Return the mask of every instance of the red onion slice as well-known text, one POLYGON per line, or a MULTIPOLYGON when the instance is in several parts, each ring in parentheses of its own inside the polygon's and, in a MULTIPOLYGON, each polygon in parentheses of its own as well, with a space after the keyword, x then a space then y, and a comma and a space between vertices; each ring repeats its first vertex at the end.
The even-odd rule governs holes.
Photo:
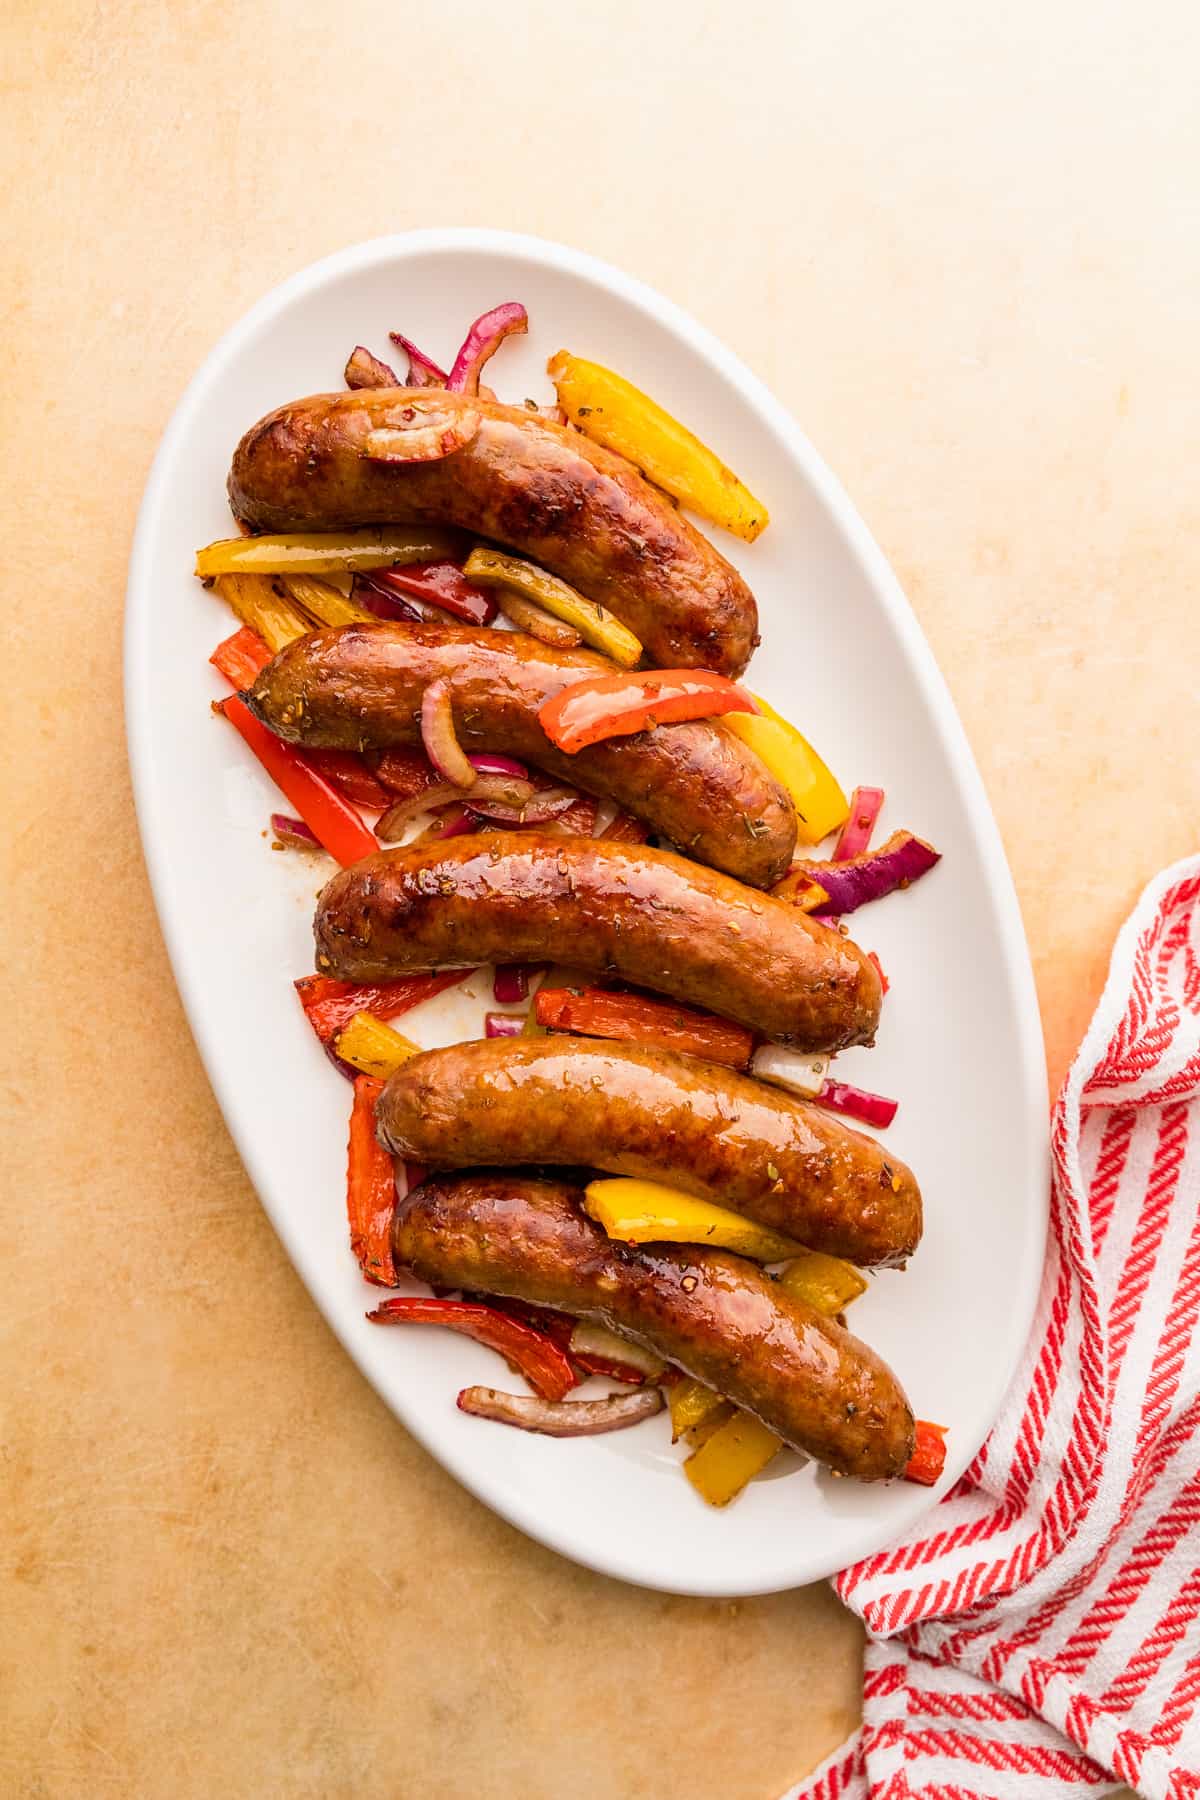
POLYGON ((516 302, 505 302, 490 310, 474 321, 459 351, 445 385, 452 391, 474 394, 478 393, 480 372, 506 336, 527 332, 528 316, 524 306, 516 302))
POLYGON ((501 754, 489 752, 468 753, 468 759, 474 768, 481 774, 507 776, 524 781, 529 779, 529 771, 526 765, 514 758, 501 754))
POLYGON ((594 1401, 547 1401, 535 1396, 510 1394, 488 1387, 476 1386, 463 1389, 456 1398, 459 1409, 471 1415, 510 1425, 520 1429, 558 1437, 568 1437, 599 1434, 632 1426, 658 1413, 664 1405, 661 1389, 648 1387, 594 1401))
POLYGON ((364 346, 359 345, 353 351, 345 366, 344 375, 346 386, 352 389, 398 387, 402 384, 388 365, 372 355, 364 346))
POLYGON ((288 847, 310 852, 314 851, 323 852, 324 847, 308 825, 301 819, 278 813, 271 813, 270 818, 271 830, 280 843, 288 847))
POLYGON ((432 682, 424 691, 421 709, 421 736, 426 753, 439 774, 459 788, 465 790, 473 789, 478 779, 475 767, 461 747, 455 731, 452 695, 448 680, 443 677, 432 682))
POLYGON ((521 805, 482 798, 478 786, 471 790, 468 802, 471 810, 491 820, 516 826, 538 825, 558 816, 577 803, 580 797, 575 790, 553 788, 535 792, 530 785, 530 798, 521 805))
POLYGON ((885 1128, 892 1123, 898 1110, 899 1102, 843 1082, 825 1080, 816 1098, 820 1105, 879 1128, 885 1128))
POLYGON ((869 902, 912 884, 936 865, 941 855, 931 845, 907 832, 901 831, 892 835, 879 849, 843 863, 807 863, 794 866, 792 874, 815 881, 825 890, 827 900, 813 909, 813 916, 846 914, 869 902))
POLYGON ((820 1092, 828 1074, 830 1059, 828 1055, 808 1055, 781 1045, 767 1044, 755 1051, 750 1064, 750 1073, 759 1079, 782 1087, 804 1098, 815 1099, 820 1092))
MULTIPOLYGON (((416 795, 402 799, 379 818, 375 830, 376 835, 383 843, 393 843, 401 838, 406 827, 419 815, 463 800, 464 789, 448 781, 439 783, 416 795)), ((518 782, 505 777, 480 775, 471 791, 471 822, 458 826, 457 830, 473 830, 473 815, 485 806, 505 806, 514 817, 519 816, 523 797, 530 800, 534 794, 531 784, 518 782)), ((446 831, 436 835, 449 836, 457 833, 446 831)))
POLYGON ((517 964, 496 966, 493 988, 495 1002, 502 1005, 520 1003, 528 998, 530 974, 537 971, 538 965, 517 964))
POLYGON ((407 353, 409 361, 406 385, 413 388, 433 386, 446 387, 447 374, 409 339, 399 332, 390 332, 391 341, 407 353))
POLYGON ((390 621, 423 622, 430 616, 417 602, 404 598, 373 580, 370 572, 357 572, 353 580, 352 597, 379 618, 390 621))
POLYGON ((363 455, 372 461, 401 464, 442 459, 463 448, 478 433, 482 415, 474 408, 443 412, 396 403, 384 416, 384 423, 368 431, 363 440, 363 455))
POLYGON ((487 1012, 484 1019, 485 1037, 490 1039, 522 1036, 525 1022, 523 1015, 493 1012, 487 1012))
POLYGON ((439 816, 424 830, 417 834, 412 841, 413 845, 449 839, 460 835, 474 833, 478 827, 477 819, 464 807, 457 804, 444 808, 439 816))
POLYGON ((869 845, 871 835, 885 800, 885 790, 876 787, 860 786, 855 788, 851 797, 849 815, 837 842, 832 858, 834 862, 845 861, 866 851, 869 845))

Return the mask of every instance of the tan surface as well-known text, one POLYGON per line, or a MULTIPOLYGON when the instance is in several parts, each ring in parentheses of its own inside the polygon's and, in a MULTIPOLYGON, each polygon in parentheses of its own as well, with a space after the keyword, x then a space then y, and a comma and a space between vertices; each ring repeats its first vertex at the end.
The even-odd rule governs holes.
POLYGON ((588 1575, 536 1548, 483 1512, 411 1444, 341 1355, 283 1259, 227 1139, 188 1036, 151 910, 130 807, 118 691, 124 565, 141 486, 171 405, 212 339, 275 279, 338 245, 406 224, 493 223, 565 238, 619 262, 677 298, 742 352, 799 414, 894 560, 949 678, 993 796, 1026 911, 1056 1079, 1089 1015, 1115 927, 1146 877, 1195 845, 1196 466, 1195 307, 1200 285, 1194 8, 1021 0, 1007 7, 744 4, 341 3, 10 0, 4 15, 5 265, 18 302, 4 332, 4 619, 11 684, 3 710, 4 842, 12 873, 3 970, 10 1053, 6 1251, 15 1281, 3 1311, 5 1585, 0 1610, 0 1791, 23 1795, 402 1795, 767 1800, 834 1746, 855 1715, 856 1630, 822 1589, 737 1606, 659 1599, 588 1575))

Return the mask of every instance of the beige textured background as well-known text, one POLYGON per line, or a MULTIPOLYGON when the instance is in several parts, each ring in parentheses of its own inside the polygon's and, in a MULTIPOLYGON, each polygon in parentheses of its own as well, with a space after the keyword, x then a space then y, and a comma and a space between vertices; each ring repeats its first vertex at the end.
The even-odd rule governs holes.
POLYGON ((900 573, 954 690, 996 807, 1023 900, 1056 1081, 1094 1003, 1114 930, 1145 878, 1196 843, 1197 311, 1198 30, 1191 5, 1021 0, 998 6, 608 0, 602 7, 534 0, 298 0, 7 0, 2 32, 6 326, 3 335, 3 736, 7 1039, 3 1343, 0 1792, 23 1796, 332 1796, 768 1800, 833 1747, 854 1720, 858 1634, 824 1589, 731 1606, 660 1598, 597 1579, 532 1546, 483 1511, 413 1446, 341 1355, 283 1259, 228 1142, 187 1034, 148 899, 130 804, 118 690, 123 576, 136 506, 157 439, 185 382, 218 333, 280 276, 344 243, 410 224, 486 222, 560 237, 622 264, 678 299, 742 353, 794 410, 847 485, 900 573))

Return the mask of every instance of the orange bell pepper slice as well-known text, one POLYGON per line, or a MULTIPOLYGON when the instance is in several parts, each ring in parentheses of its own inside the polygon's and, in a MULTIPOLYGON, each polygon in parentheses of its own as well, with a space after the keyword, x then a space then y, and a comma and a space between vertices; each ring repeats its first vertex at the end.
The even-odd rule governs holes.
POLYGON ((593 677, 571 685, 545 701, 539 710, 539 723, 557 748, 569 754, 608 738, 636 733, 663 724, 736 712, 755 713, 756 703, 742 687, 720 674, 705 670, 679 669, 593 677))

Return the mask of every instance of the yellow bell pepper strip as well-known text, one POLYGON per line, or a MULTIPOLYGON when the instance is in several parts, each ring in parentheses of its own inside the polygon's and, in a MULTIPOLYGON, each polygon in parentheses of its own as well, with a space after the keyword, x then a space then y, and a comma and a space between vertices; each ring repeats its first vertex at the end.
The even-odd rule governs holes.
POLYGON ((802 1247, 790 1239, 736 1213, 663 1184, 632 1178, 616 1178, 593 1181, 585 1190, 585 1211, 602 1226, 609 1237, 626 1243, 677 1242, 727 1249, 764 1263, 784 1261, 800 1254, 802 1247))
POLYGON ((306 574, 291 574, 278 577, 279 581, 295 604, 318 626, 336 627, 351 623, 374 623, 377 616, 329 582, 306 574))
MULTIPOLYGON (((784 1444, 752 1415, 739 1411, 708 1435, 684 1464, 686 1475, 703 1498, 714 1507, 726 1505, 771 1462, 784 1444)), ((856 1268, 841 1259, 805 1250, 779 1276, 780 1288, 827 1316, 833 1316, 865 1289, 867 1283, 856 1268)), ((675 1439, 688 1428, 694 1412, 702 1419, 713 1417, 714 1407, 705 1408, 703 1396, 713 1391, 682 1381, 668 1395, 675 1439), (694 1387, 700 1392, 679 1394, 679 1389, 694 1387), (681 1426, 676 1428, 676 1407, 680 1410, 681 1426)))
POLYGON ((903 1473, 903 1479, 923 1485, 933 1486, 940 1477, 945 1464, 946 1450, 945 1440, 947 1428, 927 1421, 917 1420, 915 1428, 914 1452, 903 1473))
POLYGON ((637 733, 668 723, 752 711, 755 704, 747 692, 725 676, 709 671, 684 669, 647 671, 588 677, 565 688, 542 703, 538 715, 540 725, 555 746, 567 754, 612 737, 637 733))
POLYGON ((675 1442, 718 1412, 724 1403, 722 1396, 693 1378, 686 1377, 668 1387, 667 1395, 672 1427, 672 1441, 675 1442))
POLYGON ((362 1074, 355 1079, 349 1131, 347 1170, 347 1207, 351 1246, 365 1278, 378 1285, 395 1286, 397 1279, 391 1250, 391 1224, 396 1198, 392 1158, 377 1141, 375 1110, 384 1082, 362 1074))
POLYGON ((385 1080, 413 1056, 420 1053, 419 1047, 367 1011, 359 1011, 335 1040, 335 1051, 340 1058, 364 1074, 385 1080))
POLYGON ((478 585, 511 589, 578 631, 585 641, 623 667, 632 669, 641 659, 644 649, 639 639, 602 605, 585 598, 563 581, 527 561, 480 545, 472 550, 463 568, 463 574, 478 585))
POLYGON ((224 575, 216 578, 213 584, 215 593, 228 604, 242 623, 264 640, 273 654, 312 630, 311 621, 271 577, 255 575, 224 575))
POLYGON ((725 728, 742 739, 786 788, 796 809, 799 840, 814 845, 845 823, 851 808, 839 782, 806 739, 756 695, 759 713, 733 713, 724 719, 725 728))
POLYGON ((614 993, 591 987, 581 991, 543 986, 536 995, 535 1008, 538 1023, 549 1028, 590 1036, 634 1041, 646 1046, 676 1051, 744 1069, 749 1061, 754 1042, 752 1033, 737 1024, 711 1014, 638 995, 614 993))
POLYGON ((326 849, 345 867, 376 851, 379 843, 351 805, 290 746, 273 735, 235 694, 215 707, 236 729, 268 773, 326 849))
POLYGON ((755 1417, 741 1410, 713 1433, 684 1463, 684 1473, 707 1504, 722 1508, 738 1495, 752 1478, 763 1471, 783 1447, 782 1441, 755 1417))
POLYGON ((560 403, 569 420, 590 437, 634 462, 652 482, 704 517, 749 542, 757 538, 769 522, 768 510, 705 444, 642 391, 611 370, 561 350, 546 365, 560 403))
POLYGON ((699 1423, 688 1430, 684 1435, 684 1440, 692 1452, 698 1450, 737 1416, 737 1410, 731 1403, 722 1401, 720 1405, 699 1423))
POLYGON ((834 1316, 866 1290, 867 1280, 856 1267, 843 1259, 807 1249, 783 1270, 778 1279, 780 1287, 791 1296, 801 1300, 826 1316, 834 1316))
POLYGON ((428 526, 387 526, 326 533, 291 533, 231 538, 213 543, 197 551, 195 573, 203 579, 231 573, 262 574, 298 573, 320 575, 386 568, 398 563, 425 562, 452 558, 459 550, 460 540, 449 532, 428 526))

